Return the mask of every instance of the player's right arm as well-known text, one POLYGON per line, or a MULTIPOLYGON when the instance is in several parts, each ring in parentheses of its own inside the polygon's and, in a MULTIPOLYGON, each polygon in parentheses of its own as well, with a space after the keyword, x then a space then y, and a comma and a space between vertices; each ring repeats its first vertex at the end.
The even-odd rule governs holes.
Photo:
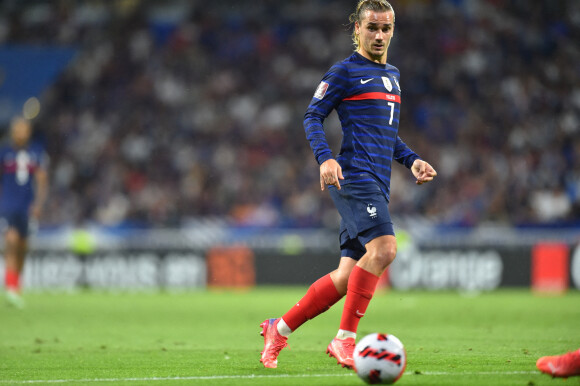
POLYGON ((322 163, 320 166, 320 182, 321 190, 324 191, 326 185, 333 185, 340 190, 341 188, 339 180, 343 180, 344 178, 342 173, 342 169, 340 165, 334 158, 330 158, 322 163))
POLYGON ((348 85, 348 70, 343 64, 337 63, 327 72, 318 86, 312 100, 306 111, 303 123, 307 139, 317 161, 320 166, 320 178, 321 190, 324 190, 325 184, 334 185, 340 190, 339 179, 343 179, 342 170, 340 166, 333 156, 324 132, 323 123, 327 116, 339 105, 347 91, 348 85))

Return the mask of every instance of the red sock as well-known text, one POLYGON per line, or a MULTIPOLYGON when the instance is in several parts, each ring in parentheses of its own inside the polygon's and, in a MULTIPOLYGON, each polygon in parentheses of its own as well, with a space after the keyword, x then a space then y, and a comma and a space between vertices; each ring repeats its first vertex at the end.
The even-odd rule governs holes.
POLYGON ((312 284, 303 298, 282 317, 290 329, 294 331, 308 320, 313 318, 324 312, 341 299, 343 297, 338 292, 329 274, 327 274, 312 284))
POLYGON ((340 324, 340 329, 356 333, 360 319, 363 316, 374 293, 379 277, 355 265, 350 275, 347 286, 347 293, 344 307, 340 324))
POLYGON ((5 285, 6 289, 9 289, 19 291, 20 289, 20 276, 18 272, 9 269, 5 269, 5 285))

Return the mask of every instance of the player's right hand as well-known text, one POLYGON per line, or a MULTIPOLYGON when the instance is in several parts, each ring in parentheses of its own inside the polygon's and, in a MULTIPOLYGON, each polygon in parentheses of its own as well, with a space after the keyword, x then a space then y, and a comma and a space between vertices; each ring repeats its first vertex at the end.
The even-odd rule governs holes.
POLYGON ((320 166, 320 182, 321 190, 324 191, 326 185, 334 185, 339 191, 341 188, 339 180, 344 180, 342 173, 342 169, 340 165, 336 160, 331 158, 324 162, 320 166))

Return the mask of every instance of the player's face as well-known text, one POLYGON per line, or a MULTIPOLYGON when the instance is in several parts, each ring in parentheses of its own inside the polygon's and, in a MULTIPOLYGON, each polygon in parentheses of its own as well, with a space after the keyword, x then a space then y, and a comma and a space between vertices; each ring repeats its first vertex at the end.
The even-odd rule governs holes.
POLYGON ((12 124, 11 131, 11 135, 13 143, 18 147, 25 146, 28 142, 30 138, 31 134, 31 128, 30 123, 23 119, 18 119, 12 124))
POLYGON ((367 10, 361 18, 361 22, 355 24, 355 30, 359 37, 359 47, 358 52, 368 59, 380 63, 386 63, 387 59, 387 52, 394 30, 394 14, 392 11, 384 12, 378 12, 367 10))

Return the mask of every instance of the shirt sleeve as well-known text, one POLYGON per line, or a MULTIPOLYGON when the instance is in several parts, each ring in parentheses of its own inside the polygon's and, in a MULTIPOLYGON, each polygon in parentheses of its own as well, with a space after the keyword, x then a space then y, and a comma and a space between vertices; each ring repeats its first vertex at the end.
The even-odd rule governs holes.
POLYGON ((333 157, 332 152, 328 144, 323 127, 323 123, 326 118, 340 103, 348 88, 348 70, 343 64, 335 64, 325 75, 319 85, 306 111, 303 123, 306 137, 317 161, 320 164, 333 157))
POLYGON ((415 160, 421 158, 404 143, 398 135, 397 137, 395 145, 393 158, 397 161, 405 166, 410 169, 412 166, 415 160))

